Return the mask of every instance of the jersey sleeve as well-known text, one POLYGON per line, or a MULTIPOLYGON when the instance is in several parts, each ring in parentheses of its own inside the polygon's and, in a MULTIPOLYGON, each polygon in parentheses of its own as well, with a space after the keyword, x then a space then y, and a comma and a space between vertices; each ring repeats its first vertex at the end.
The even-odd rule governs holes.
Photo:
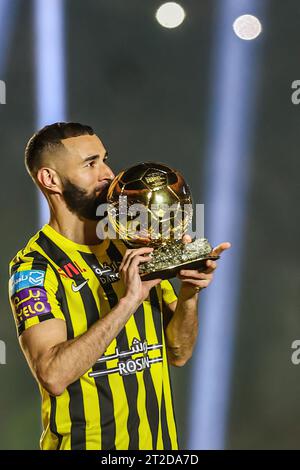
POLYGON ((14 263, 14 260, 10 265, 9 294, 9 299, 17 330, 19 336, 26 330, 32 326, 44 321, 54 318, 65 320, 65 318, 57 298, 58 287, 58 280, 52 268, 48 262, 34 261, 30 259, 22 262, 14 263))
POLYGON ((162 297, 165 303, 168 304, 169 304, 177 300, 177 295, 173 286, 169 280, 164 280, 161 282, 162 296, 162 297))

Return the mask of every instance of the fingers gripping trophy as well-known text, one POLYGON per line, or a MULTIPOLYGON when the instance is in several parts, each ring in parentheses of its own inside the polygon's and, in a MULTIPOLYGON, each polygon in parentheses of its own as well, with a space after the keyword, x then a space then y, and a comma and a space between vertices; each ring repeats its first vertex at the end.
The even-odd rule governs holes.
POLYGON ((211 246, 206 238, 199 238, 188 244, 183 243, 182 238, 187 231, 192 221, 193 213, 191 191, 180 172, 161 163, 145 162, 136 165, 119 173, 110 185, 107 198, 108 206, 108 216, 116 234, 132 247, 136 248, 147 246, 155 248, 150 255, 152 259, 139 266, 140 275, 143 280, 162 279, 168 279, 176 276, 181 269, 191 269, 206 270, 206 260, 214 260, 220 258, 213 253, 211 246))

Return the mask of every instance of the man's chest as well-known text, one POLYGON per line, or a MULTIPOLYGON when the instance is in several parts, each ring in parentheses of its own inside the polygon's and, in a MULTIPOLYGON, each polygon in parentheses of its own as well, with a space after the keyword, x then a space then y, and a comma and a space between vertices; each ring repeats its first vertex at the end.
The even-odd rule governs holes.
POLYGON ((112 284, 120 282, 119 267, 122 261, 111 260, 104 257, 99 257, 91 253, 81 253, 83 254, 79 257, 75 255, 69 259, 67 263, 63 264, 57 268, 58 273, 66 289, 77 293, 86 283, 91 288, 105 287, 106 286, 112 288, 112 284))
MULTIPOLYGON (((60 281, 60 296, 61 308, 72 324, 75 337, 83 333, 98 320, 106 316, 118 303, 121 298, 125 295, 126 287, 119 272, 119 268, 122 260, 122 254, 115 258, 110 257, 106 251, 102 254, 74 252, 69 254, 67 258, 61 260, 56 266, 57 275, 60 281)), ((132 337, 137 337, 143 339, 146 337, 145 325, 145 314, 140 312, 147 308, 145 302, 133 315, 126 326, 127 330, 133 330, 132 337)), ((156 311, 155 316, 160 324, 160 311, 156 311)))

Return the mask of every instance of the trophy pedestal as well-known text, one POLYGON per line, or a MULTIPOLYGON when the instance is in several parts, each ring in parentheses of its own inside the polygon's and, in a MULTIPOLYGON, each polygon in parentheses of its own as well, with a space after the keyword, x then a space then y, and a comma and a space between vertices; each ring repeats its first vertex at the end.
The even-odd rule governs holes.
POLYGON ((212 255, 212 248, 206 239, 198 239, 188 245, 181 242, 169 242, 155 249, 151 254, 152 260, 144 263, 139 266, 139 270, 142 281, 157 279, 169 279, 175 277, 181 269, 185 269, 203 271, 206 269, 206 261, 219 259, 219 256, 212 255))
POLYGON ((206 260, 214 260, 219 259, 219 256, 208 256, 208 257, 190 261, 175 266, 171 266, 162 270, 145 273, 140 274, 142 281, 157 279, 167 279, 174 278, 178 274, 181 269, 197 270, 200 272, 206 270, 206 260))

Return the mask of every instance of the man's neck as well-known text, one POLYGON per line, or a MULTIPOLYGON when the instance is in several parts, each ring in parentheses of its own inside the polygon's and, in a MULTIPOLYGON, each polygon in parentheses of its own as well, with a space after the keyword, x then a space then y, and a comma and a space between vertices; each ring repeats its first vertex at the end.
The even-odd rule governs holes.
POLYGON ((63 218, 58 216, 51 213, 49 224, 51 227, 66 238, 76 243, 84 245, 96 245, 100 243, 99 239, 97 236, 96 231, 97 221, 90 220, 86 219, 79 219, 76 215, 72 214, 68 214, 63 218))

